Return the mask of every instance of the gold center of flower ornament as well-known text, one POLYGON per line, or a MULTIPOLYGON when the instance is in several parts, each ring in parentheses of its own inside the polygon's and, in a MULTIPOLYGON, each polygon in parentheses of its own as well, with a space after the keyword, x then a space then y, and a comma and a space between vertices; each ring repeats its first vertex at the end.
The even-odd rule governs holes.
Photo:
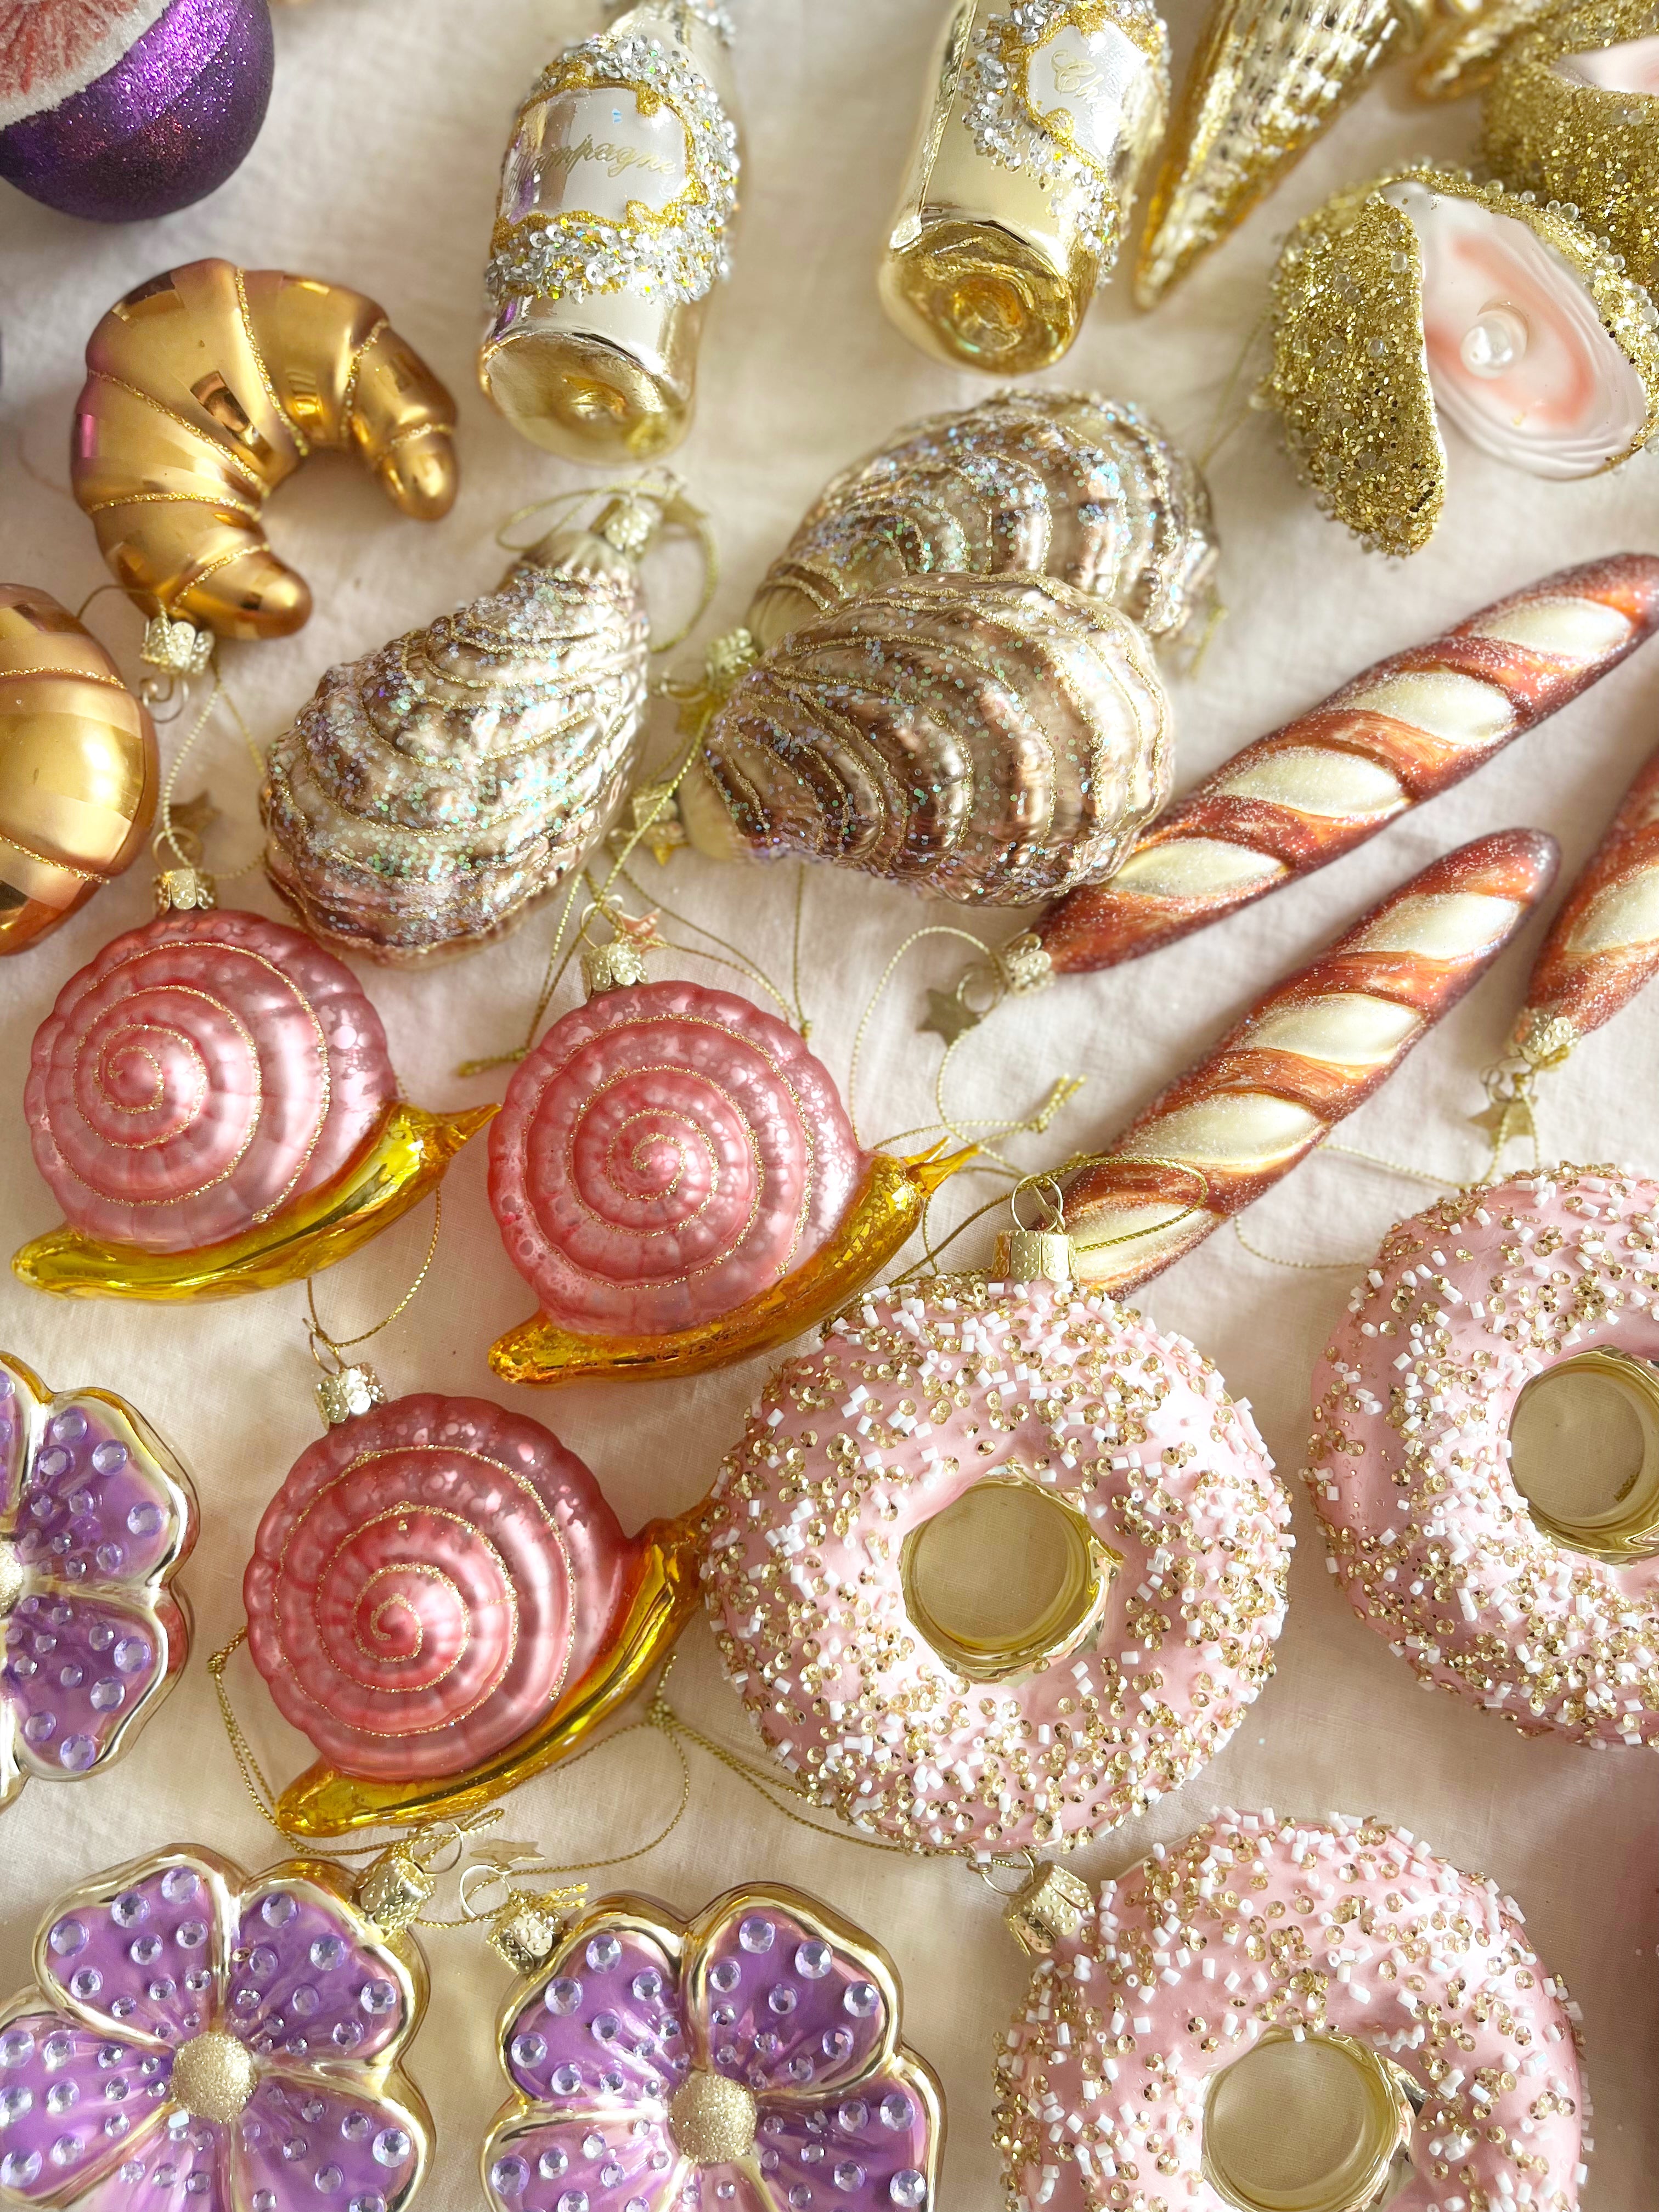
POLYGON ((240 2114, 252 2095, 258 2078, 255 2061, 245 2045, 234 2037, 221 2031, 207 2031, 182 2045, 175 2054, 171 2080, 171 2100, 190 2115, 227 2124, 240 2114))
POLYGON ((755 2099, 741 2083, 723 2075, 701 2071, 691 2073, 676 2094, 670 2106, 670 2121, 676 2143, 683 2154, 699 2166, 729 2164, 742 2159, 752 2149, 758 2119, 755 2099))
POLYGON ((25 1583, 25 1575, 15 1546, 8 1540, 0 1540, 0 1620, 9 1616, 22 1595, 25 1583))

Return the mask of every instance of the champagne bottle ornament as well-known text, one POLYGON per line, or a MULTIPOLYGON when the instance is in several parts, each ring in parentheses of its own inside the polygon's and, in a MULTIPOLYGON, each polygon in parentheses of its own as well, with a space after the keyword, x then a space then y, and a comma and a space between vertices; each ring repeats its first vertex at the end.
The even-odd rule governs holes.
POLYGON ((77 2212, 173 2196, 273 2212, 311 2212, 319 2203, 374 2205, 401 2212, 417 2194, 433 2155, 433 2122, 402 2061, 427 2008, 426 1961, 408 1928, 431 1879, 406 1855, 389 1854, 358 1881, 319 1859, 293 1859, 253 1876, 208 1847, 182 1844, 126 1863, 66 1892, 44 1919, 33 1948, 33 1981, 0 2009, 0 2069, 6 2112, 0 2203, 77 2212))
POLYGON ((343 287, 277 270, 247 270, 213 258, 167 270, 124 297, 101 319, 87 345, 88 380, 76 404, 70 483, 113 575, 161 635, 182 624, 222 637, 254 640, 291 635, 308 620, 313 599, 305 580, 270 550, 261 518, 264 499, 317 449, 353 452, 404 514, 431 521, 448 513, 457 492, 453 399, 372 299, 343 287))
POLYGON ((602 502, 590 528, 558 527, 520 555, 495 592, 325 675, 310 702, 270 749, 261 801, 272 884, 326 945, 387 963, 413 965, 472 948, 514 927, 555 890, 596 839, 635 765, 647 702, 648 630, 639 562, 663 526, 707 534, 704 520, 671 477, 619 487, 602 502))
POLYGON ((520 1972, 501 2010, 497 2050, 510 2092, 485 2137, 480 2165, 487 2203, 496 2212, 559 2203, 665 2212, 685 2204, 739 2203, 757 2212, 792 2212, 830 2190, 852 2212, 924 2212, 935 2205, 946 2124, 943 2088, 930 2066, 901 2041, 902 1993, 895 1965, 882 1946, 820 1899, 783 1885, 749 1884, 726 1892, 688 1921, 654 1898, 628 1893, 601 1897, 560 1925, 513 1901, 495 1922, 497 1946, 520 1972))
POLYGON ((886 242, 878 282, 884 307, 897 327, 918 346, 950 363, 1000 374, 1030 373, 1059 360, 1074 342, 1092 296, 1116 261, 1142 168, 1163 131, 1169 101, 1169 37, 1162 19, 1148 0, 951 0, 928 63, 919 132, 886 242))
POLYGON ((1526 1733, 1557 1732, 1594 1747, 1659 1745, 1659 1675, 1650 1650, 1659 1601, 1659 1278, 1653 1263, 1659 1182, 1633 1167, 1561 1164, 1504 1178, 1498 1163, 1510 1135, 1532 1137, 1537 1083, 1629 1002, 1659 968, 1659 845, 1654 829, 1656 762, 1639 771, 1599 848, 1566 894, 1532 970, 1509 1062, 1488 1073, 1489 1109, 1477 1118, 1494 1140, 1489 1177, 1391 1229, 1316 1370, 1308 1479, 1340 1581, 1357 1611, 1428 1684, 1507 1715, 1526 1733))
POLYGON ((191 1615, 177 1579, 195 1544, 199 1512, 187 1471, 134 1406, 102 1388, 54 1392, 15 1356, 0 1352, 0 1616, 5 1622, 3 1664, 0 1666, 0 1807, 13 1802, 28 1781, 72 1781, 98 1776, 125 1753, 184 1670, 191 1647, 191 1615))
POLYGON ((33 0, 8 27, 0 72, 0 176, 38 202, 69 215, 106 223, 149 220, 191 205, 217 188, 240 165, 259 133, 274 74, 272 30, 266 0, 115 0, 92 9, 76 0, 33 0))
POLYGON ((0 585, 0 955, 22 951, 53 930, 135 859, 150 827, 160 777, 155 733, 148 708, 125 685, 113 660, 74 615, 43 590, 27 585, 0 585))
POLYGON ((651 459, 678 445, 690 425, 701 333, 714 288, 727 276, 741 156, 728 68, 732 19, 717 0, 639 0, 597 35, 564 49, 542 74, 520 107, 505 156, 486 284, 492 310, 477 361, 484 392, 530 441, 578 461, 604 464, 651 459))
POLYGON ((890 1261, 921 1224, 928 1194, 969 1156, 932 1152, 908 1159, 861 1147, 830 1074, 796 1030, 734 994, 682 981, 647 981, 643 956, 624 936, 586 956, 587 1003, 559 1019, 515 1069, 490 1139, 489 1195, 508 1255, 540 1298, 541 1313, 492 1346, 490 1365, 507 1381, 536 1383, 696 1374, 785 1342, 823 1319, 890 1261))
POLYGON ((1402 556, 1428 543, 1444 506, 1447 459, 1438 420, 1443 415, 1481 452, 1549 482, 1586 477, 1618 466, 1644 449, 1659 422, 1659 309, 1613 251, 1560 205, 1424 164, 1340 192, 1298 225, 1284 248, 1272 283, 1273 367, 1261 390, 1263 401, 1280 414, 1288 453, 1322 507, 1367 543, 1402 556))

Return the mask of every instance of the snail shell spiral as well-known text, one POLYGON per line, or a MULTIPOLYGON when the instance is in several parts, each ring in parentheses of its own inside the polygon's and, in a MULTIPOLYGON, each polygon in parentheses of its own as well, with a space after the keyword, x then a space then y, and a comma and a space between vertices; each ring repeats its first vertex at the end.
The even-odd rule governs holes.
POLYGON ((865 591, 920 574, 1045 574, 1120 608, 1154 637, 1177 632, 1206 597, 1218 553, 1208 492, 1199 470, 1140 408, 1098 393, 1007 389, 969 409, 930 417, 907 428, 827 485, 759 587, 748 625, 763 647, 865 591))
POLYGON ((516 1071, 489 1135, 489 1192, 508 1253, 552 1320, 577 1333, 666 1335, 724 1316, 769 1287, 823 1249, 848 1212, 868 1168, 832 1079, 795 1031, 732 994, 676 980, 604 991, 557 1022, 516 1071))
POLYGON ((404 1782, 463 1772, 527 1732, 600 1651, 623 1589, 630 1549, 590 1472, 540 1424, 482 1401, 420 1394, 377 1407, 317 1440, 299 1459, 263 1516, 243 1582, 251 1651, 280 1711, 343 1772, 404 1782))
POLYGON ((633 765, 646 696, 647 627, 635 572, 626 562, 574 573, 528 557, 514 564, 496 592, 326 673, 310 702, 270 749, 262 804, 273 885, 326 943, 387 963, 410 963, 478 944, 513 926, 555 887, 597 836, 633 765))
POLYGON ((1169 793, 1172 743, 1169 706, 1144 634, 1117 610, 1045 576, 925 576, 884 586, 781 639, 738 683, 707 726, 702 757, 680 788, 681 806, 692 842, 720 858, 817 858, 963 902, 1021 904, 1110 876, 1169 793))
POLYGON ((161 1253, 196 1250, 237 1236, 336 1177, 369 1139, 398 1097, 380 1019, 346 968, 298 931, 244 911, 172 913, 116 939, 65 985, 35 1038, 24 1100, 35 1162, 72 1228, 95 1240, 161 1253))

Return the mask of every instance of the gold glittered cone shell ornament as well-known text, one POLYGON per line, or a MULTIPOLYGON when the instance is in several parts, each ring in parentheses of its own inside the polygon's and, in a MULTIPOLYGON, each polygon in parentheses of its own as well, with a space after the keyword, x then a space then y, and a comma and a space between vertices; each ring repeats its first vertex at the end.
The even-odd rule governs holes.
POLYGON ((1135 270, 1137 304, 1149 309, 1206 253, 1224 240, 1355 98, 1379 64, 1416 34, 1425 11, 1419 0, 1216 0, 1188 78, 1179 113, 1166 143, 1135 270))
POLYGON ((135 859, 150 824, 160 781, 155 734, 148 710, 127 687, 113 661, 78 619, 50 594, 30 585, 0 585, 0 956, 21 951, 55 928, 135 859))
POLYGON ((1444 505, 1446 457, 1438 421, 1443 412, 1486 453, 1546 479, 1567 480, 1609 470, 1641 450, 1659 422, 1659 310, 1613 253, 1568 214, 1460 172, 1407 168, 1340 193, 1302 222, 1285 245, 1272 283, 1273 365, 1261 397, 1280 413, 1288 450, 1323 507, 1366 541, 1393 554, 1411 554, 1429 541, 1444 505))
POLYGON ((931 416, 899 430, 872 453, 830 480, 763 580, 750 606, 747 624, 761 647, 866 591, 919 574, 1045 574, 1121 609, 1153 638, 1175 635, 1207 598, 1218 551, 1207 487, 1197 467, 1139 407, 1095 392, 1009 388, 968 409, 931 416))
POLYGON ((1419 99, 1437 102, 1451 101, 1485 91, 1491 82, 1500 57, 1510 42, 1548 11, 1553 0, 1457 0, 1447 11, 1449 17, 1428 38, 1413 72, 1413 88, 1419 99))
POLYGON ((319 448, 354 453, 405 515, 434 521, 453 507, 458 484, 453 398, 371 298, 344 287, 276 270, 247 270, 210 258, 163 272, 126 295, 100 319, 86 346, 87 380, 76 403, 70 458, 71 485, 114 577, 145 613, 180 618, 227 637, 255 640, 289 635, 308 620, 313 599, 306 580, 270 550, 261 518, 264 498, 319 448))
POLYGON ((1170 792, 1172 742, 1170 707, 1144 634, 1118 611, 1046 576, 921 576, 889 584, 787 635, 744 673, 706 725, 701 752, 679 787, 680 807, 691 842, 715 858, 818 859, 963 903, 1025 903, 1111 873, 1170 792))
POLYGON ((477 946, 516 925, 558 885, 598 836, 635 765, 647 700, 648 626, 636 560, 676 504, 673 494, 641 485, 617 496, 588 530, 560 529, 520 556, 495 592, 325 674, 311 702, 270 748, 261 803, 267 835, 266 866, 274 886, 325 944, 385 963, 410 965, 477 946))
POLYGON ((1609 238, 1634 278, 1650 286, 1659 268, 1659 7, 1651 0, 1592 0, 1592 3, 1554 7, 1504 47, 1487 93, 1483 112, 1483 151, 1487 165, 1509 187, 1574 208, 1583 223, 1609 238))

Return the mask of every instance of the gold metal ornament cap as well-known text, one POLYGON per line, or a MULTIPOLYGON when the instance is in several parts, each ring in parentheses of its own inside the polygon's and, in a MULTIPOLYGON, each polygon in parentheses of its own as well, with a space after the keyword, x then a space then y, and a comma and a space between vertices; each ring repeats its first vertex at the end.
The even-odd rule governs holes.
POLYGON ((1094 1909, 1094 1897, 1085 1881, 1058 1864, 1037 1863, 1025 1886, 1008 1902, 1004 1913, 1005 1924, 1028 1956, 1036 1958, 1048 1955, 1062 1942, 1075 1936, 1084 1920, 1094 1909))
POLYGON ((999 1235, 995 1257, 995 1274, 1002 1281, 1021 1283, 1045 1280, 1059 1285, 1068 1283, 1073 1279, 1072 1240, 1063 1231, 1016 1229, 999 1235))
POLYGON ((1622 66, 1616 49, 1659 33, 1659 5, 1653 0, 1579 0, 1579 4, 1553 8, 1512 37, 1498 58, 1483 108, 1483 153, 1486 162, 1507 187, 1565 206, 1623 254, 1629 276, 1649 286, 1659 272, 1659 100, 1622 66))
POLYGON ((602 992, 642 984, 647 978, 647 963, 641 948, 624 937, 596 945, 584 945, 580 957, 586 995, 590 999, 602 992))
POLYGON ((366 1869, 358 1883, 353 1899, 361 1912, 386 1937, 393 1937, 410 1927, 435 1887, 434 1878, 406 1847, 393 1845, 366 1869))
POLYGON ((325 1425, 330 1428, 340 1425, 386 1402, 385 1389, 374 1370, 366 1364, 342 1365, 336 1373, 325 1374, 317 1385, 315 1394, 325 1425))
POLYGON ((1426 544, 1443 510, 1447 465, 1424 329, 1425 268, 1419 238, 1410 215, 1386 195, 1391 186, 1414 185, 1433 196, 1471 204, 1525 226, 1583 287, 1588 306, 1639 378, 1645 412, 1635 437, 1603 465, 1611 468, 1640 450, 1659 425, 1659 314, 1644 289, 1625 275, 1615 255, 1570 215, 1462 173, 1413 165, 1339 193, 1301 222, 1286 242, 1270 285, 1273 362, 1260 398, 1280 414, 1290 456, 1322 507, 1373 548, 1404 556, 1426 544))

